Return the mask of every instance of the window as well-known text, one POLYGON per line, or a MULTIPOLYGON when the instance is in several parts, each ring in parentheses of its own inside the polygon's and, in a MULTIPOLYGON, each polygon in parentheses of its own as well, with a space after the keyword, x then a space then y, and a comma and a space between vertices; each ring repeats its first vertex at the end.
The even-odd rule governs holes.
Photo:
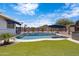
POLYGON ((14 28, 15 27, 15 23, 14 23, 11 21, 7 21, 7 28, 14 28))

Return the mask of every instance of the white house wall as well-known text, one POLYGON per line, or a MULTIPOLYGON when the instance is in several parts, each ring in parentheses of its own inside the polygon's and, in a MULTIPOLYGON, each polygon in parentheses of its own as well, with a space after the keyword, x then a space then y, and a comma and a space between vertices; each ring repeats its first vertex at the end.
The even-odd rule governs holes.
POLYGON ((9 29, 5 28, 7 29, 0 29, 0 34, 7 33, 16 34, 16 29, 9 29))
POLYGON ((8 23, 4 20, 4 19, 0 17, 0 29, 8 27, 7 26, 6 24, 8 23))
POLYGON ((7 28, 7 22, 4 20, 5 19, 0 17, 0 34, 5 33, 17 34, 16 33, 16 29, 14 28, 15 29, 7 28))

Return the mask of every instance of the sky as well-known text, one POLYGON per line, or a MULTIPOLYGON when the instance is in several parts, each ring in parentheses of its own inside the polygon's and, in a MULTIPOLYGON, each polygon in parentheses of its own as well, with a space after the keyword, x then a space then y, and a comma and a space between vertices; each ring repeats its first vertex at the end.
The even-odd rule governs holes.
POLYGON ((72 20, 72 21, 76 21, 79 20, 79 4, 77 3, 0 3, 0 12, 10 17, 11 18, 12 18, 17 21, 23 23, 23 27, 26 23, 27 27, 38 27, 44 25, 50 25, 55 24, 56 21, 62 18, 68 18, 72 20))

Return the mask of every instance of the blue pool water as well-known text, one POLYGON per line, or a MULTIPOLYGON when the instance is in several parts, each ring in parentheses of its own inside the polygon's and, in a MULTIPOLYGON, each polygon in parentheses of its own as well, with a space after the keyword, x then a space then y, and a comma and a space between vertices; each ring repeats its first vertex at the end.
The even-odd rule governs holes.
POLYGON ((25 33, 16 37, 17 39, 30 40, 36 39, 47 38, 65 38, 63 36, 59 36, 54 33, 25 33))

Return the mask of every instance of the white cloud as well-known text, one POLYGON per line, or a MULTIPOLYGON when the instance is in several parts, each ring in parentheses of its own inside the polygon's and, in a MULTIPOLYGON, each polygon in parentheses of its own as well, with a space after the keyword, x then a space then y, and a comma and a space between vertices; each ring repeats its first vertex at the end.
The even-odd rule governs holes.
POLYGON ((75 3, 66 3, 64 7, 64 9, 67 8, 69 9, 64 11, 66 12, 63 14, 62 13, 63 17, 67 17, 65 18, 69 17, 67 18, 79 16, 79 4, 75 3))
POLYGON ((53 23, 52 21, 51 23, 51 19, 52 19, 50 16, 46 15, 40 15, 37 17, 38 18, 34 20, 36 21, 32 20, 34 21, 30 23, 27 23, 28 27, 37 27, 42 26, 48 24, 49 25, 53 23))
POLYGON ((29 26, 27 27, 37 27, 48 24, 49 26, 50 24, 50 23, 49 19, 40 19, 42 20, 37 20, 34 22, 26 24, 29 26))
POLYGON ((18 4, 14 7, 15 10, 20 12, 24 14, 33 15, 35 15, 35 11, 38 7, 39 5, 35 3, 36 4, 30 3, 26 4, 28 3, 20 3, 18 4))
POLYGON ((64 9, 65 8, 66 8, 70 7, 71 3, 65 3, 64 9))
POLYGON ((65 8, 68 8, 73 9, 74 7, 78 7, 79 4, 75 3, 65 3, 65 8))

